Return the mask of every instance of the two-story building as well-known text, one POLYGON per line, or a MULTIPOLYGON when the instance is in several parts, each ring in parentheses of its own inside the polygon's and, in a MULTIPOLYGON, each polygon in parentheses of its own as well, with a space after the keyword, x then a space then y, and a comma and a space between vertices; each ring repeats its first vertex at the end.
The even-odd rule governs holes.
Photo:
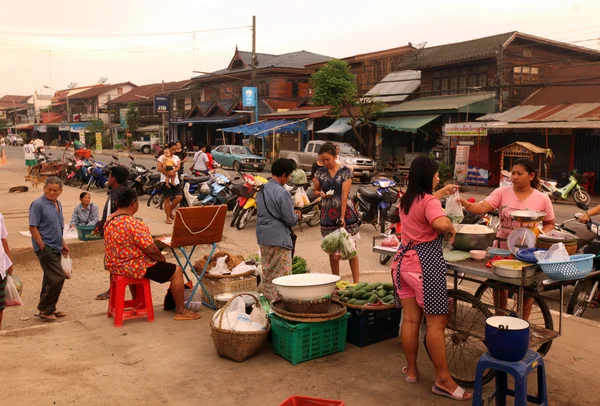
MULTIPOLYGON (((254 121, 254 116, 249 112, 243 112, 241 88, 252 85, 252 53, 240 50, 236 48, 228 66, 224 69, 194 77, 186 90, 172 92, 171 137, 189 144, 207 143, 213 145, 223 142, 224 137, 217 129, 254 121)), ((330 57, 305 51, 298 51, 279 55, 257 53, 254 65, 256 77, 255 85, 258 89, 259 111, 261 115, 294 108, 306 101, 310 97, 309 78, 314 71, 308 65, 328 61, 330 57)), ((241 142, 234 137, 225 142, 241 142)))

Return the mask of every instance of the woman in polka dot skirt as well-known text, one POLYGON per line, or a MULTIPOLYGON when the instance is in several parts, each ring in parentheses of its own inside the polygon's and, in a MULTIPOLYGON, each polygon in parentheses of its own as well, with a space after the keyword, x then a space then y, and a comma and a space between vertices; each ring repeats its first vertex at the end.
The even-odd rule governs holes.
POLYGON ((427 329, 426 342, 430 357, 434 365, 436 376, 432 393, 458 400, 469 400, 472 396, 456 383, 451 376, 447 365, 444 330, 448 321, 448 295, 446 283, 446 266, 442 252, 444 236, 453 236, 455 232, 454 226, 446 216, 439 200, 442 195, 452 193, 456 187, 452 184, 433 194, 433 190, 439 182, 437 162, 423 155, 413 161, 410 168, 408 190, 400 200, 400 219, 402 226, 401 244, 392 263, 392 276, 397 297, 400 301, 403 309, 403 317, 401 333, 401 341, 407 364, 402 370, 407 382, 416 383, 418 379, 417 355, 419 344, 419 332, 423 313, 425 313, 427 329))

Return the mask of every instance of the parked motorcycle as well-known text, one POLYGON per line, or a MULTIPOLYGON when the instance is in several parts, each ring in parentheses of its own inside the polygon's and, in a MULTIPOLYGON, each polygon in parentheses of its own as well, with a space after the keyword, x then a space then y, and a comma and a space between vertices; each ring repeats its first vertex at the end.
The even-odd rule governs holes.
POLYGON ((389 225, 390 221, 390 207, 396 203, 398 199, 399 190, 395 189, 396 181, 385 178, 381 178, 371 183, 378 189, 374 190, 363 186, 360 186, 353 199, 355 208, 361 222, 368 223, 380 230, 381 234, 385 234, 387 228, 386 223, 389 225))
MULTIPOLYGON (((254 188, 257 182, 257 175, 253 173, 239 173, 244 181, 244 184, 231 184, 231 190, 232 194, 237 197, 233 209, 233 214, 230 226, 232 227, 237 225, 240 215, 248 200, 253 197, 255 193, 254 188)), ((259 182, 266 183, 266 179, 259 177, 259 182)))
POLYGON ((285 186, 293 197, 300 188, 304 189, 310 203, 303 206, 295 206, 293 210, 301 212, 301 217, 298 223, 301 230, 304 223, 310 227, 316 226, 320 224, 321 208, 320 204, 322 200, 322 197, 316 195, 311 183, 305 183, 307 184, 297 185, 285 186))
MULTIPOLYGON (((104 188, 108 179, 108 167, 102 163, 96 161, 90 160, 91 165, 86 168, 88 172, 88 180, 86 190, 89 191, 91 187, 95 186, 99 188, 104 188)), ((81 188, 84 186, 83 182, 81 188)))
POLYGON ((225 171, 214 171, 209 177, 207 182, 208 190, 207 194, 198 198, 198 201, 193 205, 206 206, 226 204, 229 206, 230 202, 233 200, 233 196, 229 187, 232 184, 229 176, 225 171))
POLYGON ((573 199, 576 203, 583 203, 587 205, 591 202, 591 197, 587 190, 581 187, 576 177, 578 172, 574 169, 569 176, 567 184, 560 188, 557 187, 558 183, 557 181, 541 179, 541 191, 555 201, 559 199, 567 200, 572 193, 573 199))
POLYGON ((254 183, 252 189, 253 193, 246 201, 238 215, 238 219, 236 223, 236 228, 241 231, 247 225, 250 220, 257 212, 256 195, 268 181, 267 179, 260 176, 254 176, 254 183))

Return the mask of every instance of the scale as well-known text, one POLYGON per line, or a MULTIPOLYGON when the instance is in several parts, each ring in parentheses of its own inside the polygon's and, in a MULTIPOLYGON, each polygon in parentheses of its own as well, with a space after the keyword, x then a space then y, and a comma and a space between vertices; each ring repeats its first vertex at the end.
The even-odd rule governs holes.
POLYGON ((520 249, 531 248, 535 248, 537 237, 539 235, 540 231, 538 227, 539 224, 547 214, 545 212, 526 210, 516 210, 509 214, 514 220, 520 223, 520 227, 513 230, 509 235, 507 239, 507 247, 515 257, 520 249))

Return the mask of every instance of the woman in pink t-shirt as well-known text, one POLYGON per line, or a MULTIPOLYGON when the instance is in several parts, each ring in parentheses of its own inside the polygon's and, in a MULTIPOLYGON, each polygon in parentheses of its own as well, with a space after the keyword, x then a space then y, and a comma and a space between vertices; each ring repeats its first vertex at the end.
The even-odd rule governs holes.
MULTIPOLYGON (((436 379, 431 391, 435 394, 459 400, 471 400, 471 394, 467 392, 454 381, 449 372, 446 357, 445 329, 448 321, 448 294, 446 282, 446 265, 442 252, 444 235, 455 235, 454 226, 445 214, 440 202, 433 194, 433 190, 439 181, 437 162, 423 155, 413 161, 410 168, 408 188, 400 202, 400 221, 402 225, 402 241, 392 264, 392 277, 396 292, 403 309, 403 317, 401 333, 401 342, 408 365, 401 369, 407 382, 414 383, 418 378, 417 356, 418 352, 420 323, 425 312, 427 329, 426 342, 429 353, 435 367, 436 379)), ((451 193, 457 187, 450 185, 436 193, 441 195, 451 193)))

